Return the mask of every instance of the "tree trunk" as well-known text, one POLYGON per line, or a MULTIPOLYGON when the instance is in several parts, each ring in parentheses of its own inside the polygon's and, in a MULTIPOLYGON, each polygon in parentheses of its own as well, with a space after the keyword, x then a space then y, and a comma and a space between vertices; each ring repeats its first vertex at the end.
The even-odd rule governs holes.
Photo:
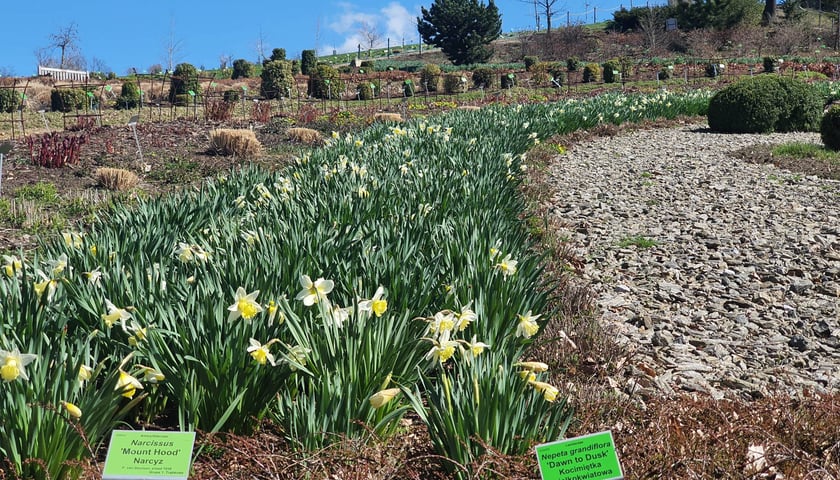
POLYGON ((764 10, 762 16, 762 25, 767 25, 771 24, 775 16, 777 3, 776 0, 765 0, 764 10))

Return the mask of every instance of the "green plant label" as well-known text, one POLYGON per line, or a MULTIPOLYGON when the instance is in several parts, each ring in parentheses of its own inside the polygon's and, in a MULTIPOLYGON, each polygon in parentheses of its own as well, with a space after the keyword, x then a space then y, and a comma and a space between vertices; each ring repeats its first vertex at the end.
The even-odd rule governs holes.
POLYGON ((196 95, 194 91, 192 90, 188 90, 188 93, 189 95, 194 97, 196 95))
POLYGON ((102 480, 143 480, 148 479, 171 480, 184 480, 188 478, 195 436, 195 432, 171 432, 114 430, 112 433, 103 473, 102 480))
POLYGON ((618 75, 620 72, 616 70, 614 70, 612 71, 613 75, 618 75))
POLYGON ((106 91, 111 92, 112 90, 112 86, 110 85, 106 85, 105 88, 106 91))
POLYGON ((328 79, 325 79, 324 82, 324 83, 328 85, 332 82, 328 79))
POLYGON ((243 85, 241 88, 243 91, 247 91, 248 89, 248 87, 243 85))
POLYGON ((623 475, 616 451, 611 431, 602 432, 536 446, 536 452, 542 480, 622 480, 623 475))
POLYGON ((516 76, 512 73, 510 73, 506 76, 510 79, 512 79, 516 76))
POLYGON ((210 86, 213 88, 215 88, 217 85, 217 83, 215 82, 211 82, 210 86))
POLYGON ((95 95, 91 92, 90 91, 86 92, 87 96, 91 98, 95 97, 93 96, 95 95))

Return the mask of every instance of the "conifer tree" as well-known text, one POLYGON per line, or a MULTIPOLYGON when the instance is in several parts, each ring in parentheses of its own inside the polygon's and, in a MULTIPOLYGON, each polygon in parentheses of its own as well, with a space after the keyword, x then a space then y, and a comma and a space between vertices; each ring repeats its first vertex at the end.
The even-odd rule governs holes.
POLYGON ((419 32, 424 42, 439 47, 447 57, 456 65, 487 62, 494 51, 488 45, 501 35, 501 16, 493 0, 486 4, 478 0, 435 0, 430 8, 421 7, 421 17, 417 18, 419 32))

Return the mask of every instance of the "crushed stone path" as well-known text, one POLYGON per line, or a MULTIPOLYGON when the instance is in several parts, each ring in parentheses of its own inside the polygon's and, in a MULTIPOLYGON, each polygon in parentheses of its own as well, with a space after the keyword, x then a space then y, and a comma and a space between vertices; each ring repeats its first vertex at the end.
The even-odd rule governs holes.
POLYGON ((560 226, 559 237, 570 239, 585 262, 584 276, 594 289, 604 326, 633 351, 626 376, 618 387, 630 394, 651 395, 672 394, 678 391, 699 392, 718 398, 729 396, 756 398, 778 392, 833 391, 840 389, 840 183, 735 159, 727 153, 756 144, 799 142, 821 143, 817 133, 795 133, 760 135, 711 134, 704 125, 684 125, 678 127, 635 132, 596 139, 578 145, 557 158, 550 171, 552 215, 560 226))

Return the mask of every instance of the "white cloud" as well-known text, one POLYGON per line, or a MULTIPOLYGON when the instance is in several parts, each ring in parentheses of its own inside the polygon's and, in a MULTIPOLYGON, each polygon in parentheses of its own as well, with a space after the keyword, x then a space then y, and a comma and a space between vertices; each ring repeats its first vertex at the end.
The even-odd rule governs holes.
MULTIPOLYGON (((341 39, 334 39, 321 49, 321 54, 331 55, 334 50, 340 53, 355 52, 360 44, 366 49, 367 41, 360 31, 364 24, 375 28, 381 36, 378 46, 384 46, 390 37, 392 47, 400 44, 403 40, 412 41, 416 32, 416 14, 412 13, 399 2, 393 1, 376 11, 363 11, 362 6, 348 2, 339 2, 335 4, 341 12, 327 24, 329 29, 341 39)), ((414 9, 419 11, 419 6, 414 9)))

